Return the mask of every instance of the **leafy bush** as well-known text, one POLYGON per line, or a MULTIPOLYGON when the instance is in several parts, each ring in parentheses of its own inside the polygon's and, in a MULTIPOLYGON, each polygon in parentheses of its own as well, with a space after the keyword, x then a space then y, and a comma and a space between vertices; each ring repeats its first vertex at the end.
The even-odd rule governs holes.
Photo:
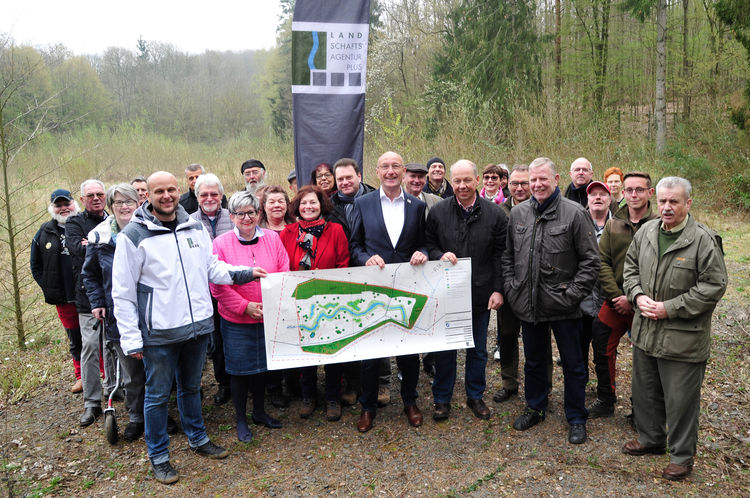
POLYGON ((741 208, 746 210, 750 210, 750 174, 743 173, 733 176, 730 180, 730 189, 729 196, 732 202, 741 208))

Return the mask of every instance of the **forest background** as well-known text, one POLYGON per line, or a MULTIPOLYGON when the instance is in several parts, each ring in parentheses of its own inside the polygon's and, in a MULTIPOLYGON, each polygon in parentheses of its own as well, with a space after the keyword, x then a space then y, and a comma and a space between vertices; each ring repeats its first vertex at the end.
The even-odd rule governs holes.
MULTIPOLYGON (((549 156, 564 170, 575 157, 588 156, 598 177, 610 166, 688 177, 695 184, 696 209, 721 213, 750 211, 748 76, 750 1, 739 0, 372 0, 366 115, 365 180, 373 183, 375 158, 385 150, 398 150, 406 160, 423 162, 436 154, 450 163, 465 157, 478 163, 527 163, 539 155, 549 156)), ((181 180, 185 165, 197 162, 219 175, 229 193, 242 187, 239 165, 251 156, 265 162, 271 183, 283 184, 293 165, 290 61, 292 0, 283 0, 276 44, 271 50, 187 54, 164 41, 133 40, 133 47, 111 47, 99 55, 73 54, 63 45, 36 47, 16 44, 10 34, 0 35, 0 131, 2 182, 0 194, 0 287, 0 333, 3 350, 23 349, 40 338, 47 343, 56 318, 42 302, 28 270, 28 249, 33 234, 45 217, 50 190, 61 187, 76 192, 83 178, 98 177, 108 185, 161 169, 174 172, 181 180)), ((5 401, 24 395, 23 379, 6 379, 2 390, 5 401)))

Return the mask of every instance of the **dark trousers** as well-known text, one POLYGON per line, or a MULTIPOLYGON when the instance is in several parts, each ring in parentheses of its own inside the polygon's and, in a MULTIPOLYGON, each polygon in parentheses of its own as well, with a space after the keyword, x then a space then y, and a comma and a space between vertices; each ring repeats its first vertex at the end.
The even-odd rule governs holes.
POLYGON ((582 328, 581 326, 580 345, 582 359, 585 371, 585 384, 587 384, 589 379, 589 351, 592 346, 592 325, 595 317, 587 315, 584 313, 581 319, 582 328))
POLYGON ((595 370, 597 377, 597 399, 612 404, 616 403, 616 367, 617 349, 621 337, 625 334, 632 324, 633 314, 623 315, 618 313, 610 306, 609 302, 604 302, 598 317, 594 321, 592 327, 592 345, 594 353, 595 370))
POLYGON ((547 359, 550 327, 554 334, 562 362, 564 378, 564 405, 566 417, 570 424, 585 423, 588 415, 585 405, 585 374, 580 345, 581 319, 568 319, 555 321, 536 323, 522 322, 522 329, 525 357, 525 393, 527 405, 530 409, 544 413, 547 409, 549 390, 547 359))
POLYGON ((218 312, 216 300, 212 298, 214 309, 214 329, 212 337, 214 349, 211 355, 213 366, 213 370, 215 378, 220 387, 230 387, 230 375, 226 373, 225 368, 223 341, 221 333, 221 318, 218 312))
MULTIPOLYGON (((362 360, 361 375, 361 382, 362 392, 360 397, 360 401, 363 410, 368 411, 375 412, 377 407, 377 397, 378 391, 381 359, 362 360)), ((401 396, 405 406, 415 405, 417 397, 417 387, 419 372, 419 354, 407 355, 396 357, 397 364, 402 374, 401 391, 401 396)))
MULTIPOLYGON (((521 329, 521 322, 515 315, 509 305, 505 304, 497 313, 497 341, 500 357, 502 385, 505 389, 511 390, 518 389, 519 384, 518 380, 519 362, 519 347, 518 343, 521 329)), ((547 376, 550 390, 552 386, 553 366, 551 346, 551 335, 548 335, 547 350, 547 376)))
MULTIPOLYGON (((325 376, 325 392, 326 402, 334 401, 339 402, 341 398, 341 391, 343 364, 338 363, 336 364, 327 364, 324 366, 325 376)), ((302 395, 303 399, 316 399, 317 384, 318 376, 317 377, 318 366, 300 367, 301 375, 300 380, 302 395)))
POLYGON ((69 343, 69 350, 71 355, 75 361, 79 362, 81 361, 82 341, 81 333, 80 328, 65 328, 68 337, 69 343))

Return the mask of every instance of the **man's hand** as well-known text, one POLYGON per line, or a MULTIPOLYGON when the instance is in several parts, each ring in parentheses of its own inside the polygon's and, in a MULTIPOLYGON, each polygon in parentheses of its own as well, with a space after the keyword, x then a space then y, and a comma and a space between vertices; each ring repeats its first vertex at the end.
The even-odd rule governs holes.
POLYGON ((92 313, 93 315, 98 321, 103 322, 106 315, 106 309, 103 307, 98 307, 100 308, 96 308, 92 309, 92 313))
POLYGON ((655 320, 667 318, 667 313, 663 302, 656 302, 644 294, 641 294, 636 298, 636 302, 643 316, 655 320))
POLYGON ((134 353, 127 355, 138 360, 142 360, 143 358, 143 354, 139 352, 138 353, 134 353))
POLYGON ((415 251, 413 255, 411 256, 410 263, 412 265, 420 265, 425 263, 428 259, 426 255, 420 251, 415 251))
POLYGON ((365 262, 365 266, 372 266, 376 265, 380 267, 381 269, 384 268, 385 264, 384 260, 377 254, 372 256, 365 262))
POLYGON ((624 315, 630 315, 633 311, 632 305, 631 305, 626 296, 622 295, 614 298, 611 301, 611 303, 617 313, 624 315))
POLYGON ((263 318, 263 307, 262 303, 256 302, 249 302, 244 313, 254 319, 259 320, 263 318))
POLYGON ((269 273, 264 269, 260 267, 254 267, 253 270, 253 277, 257 279, 258 278, 266 277, 269 273))
POLYGON ((447 261, 454 265, 457 263, 457 258, 455 254, 451 252, 446 252, 441 256, 440 260, 443 261, 447 261))
POLYGON ((493 292, 489 298, 488 307, 489 310, 498 310, 504 303, 504 299, 501 293, 497 292, 493 292))

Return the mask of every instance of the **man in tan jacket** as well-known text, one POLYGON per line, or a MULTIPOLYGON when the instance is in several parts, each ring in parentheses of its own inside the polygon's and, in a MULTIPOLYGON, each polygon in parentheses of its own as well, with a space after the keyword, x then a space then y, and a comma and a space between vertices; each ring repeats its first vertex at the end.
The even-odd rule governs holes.
POLYGON ((670 463, 661 474, 668 480, 682 480, 691 473, 696 449, 701 387, 710 350, 711 317, 715 306, 726 290, 727 274, 719 237, 688 214, 691 204, 691 185, 687 180, 677 177, 664 177, 656 186, 657 204, 661 219, 648 222, 637 232, 627 253, 624 268, 624 290, 635 311, 632 327, 633 357, 632 391, 635 422, 639 437, 624 444, 622 451, 629 455, 664 454, 668 443, 670 452, 670 463))

